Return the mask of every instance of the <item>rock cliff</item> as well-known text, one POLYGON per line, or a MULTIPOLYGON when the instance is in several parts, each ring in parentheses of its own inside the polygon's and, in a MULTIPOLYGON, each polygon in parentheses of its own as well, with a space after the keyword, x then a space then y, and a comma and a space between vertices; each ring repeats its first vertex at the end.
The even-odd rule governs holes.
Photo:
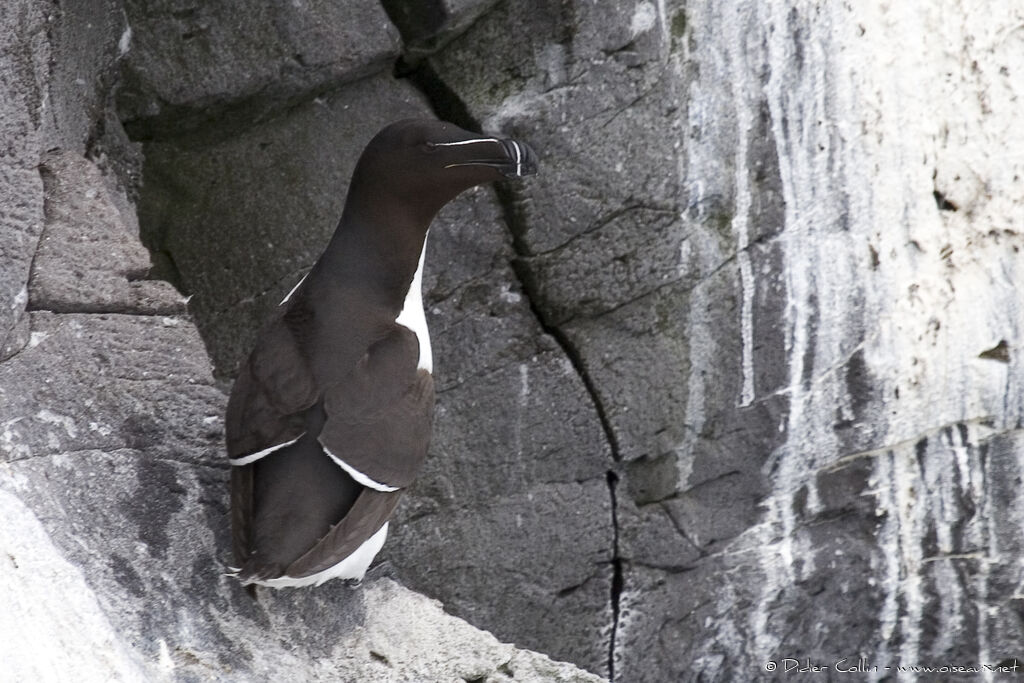
POLYGON ((869 679, 913 679, 901 666, 1013 666, 1022 653, 1022 503, 1021 224, 1024 122, 1018 114, 1024 10, 951 0, 920 7, 796 1, 695 3, 474 0, 240 3, 155 0, 14 0, 0 9, 0 120, 5 147, 0 159, 0 337, 4 338, 0 368, 0 501, 13 523, 0 580, 18 591, 28 627, 16 636, 51 630, 71 652, 101 653, 94 670, 130 680, 139 675, 270 679, 292 665, 312 679, 587 680, 587 673, 493 641, 392 580, 441 601, 446 611, 506 640, 620 681, 752 679, 798 659, 830 670, 863 660, 869 679), (225 468, 220 445, 223 392, 262 318, 313 262, 335 226, 355 156, 384 122, 407 116, 433 116, 526 139, 540 154, 541 173, 524 184, 470 192, 442 212, 429 237, 425 293, 437 367, 438 411, 427 470, 400 507, 381 570, 362 593, 336 588, 245 597, 217 574, 225 552, 225 468), (446 651, 482 654, 440 662, 420 636, 431 629, 463 634, 446 651), (399 648, 376 641, 405 611, 424 612, 399 648), (66 631, 72 619, 91 624, 86 639, 66 631))
POLYGON ((385 565, 375 570, 360 590, 328 585, 316 591, 264 592, 255 601, 223 573, 228 554, 227 467, 223 452, 224 386, 215 380, 204 343, 186 308, 186 299, 166 281, 151 278, 151 253, 141 244, 135 208, 142 150, 125 135, 113 111, 112 84, 128 80, 116 74, 131 47, 132 33, 116 3, 62 3, 61 7, 27 0, 5 4, 0 13, 0 126, 6 133, 0 163, 0 239, 6 263, 0 274, 2 358, 0 367, 0 503, 3 519, 0 560, 0 679, 51 681, 340 681, 508 680, 584 682, 602 680, 574 666, 498 641, 493 635, 443 611, 441 604, 395 583, 385 565))

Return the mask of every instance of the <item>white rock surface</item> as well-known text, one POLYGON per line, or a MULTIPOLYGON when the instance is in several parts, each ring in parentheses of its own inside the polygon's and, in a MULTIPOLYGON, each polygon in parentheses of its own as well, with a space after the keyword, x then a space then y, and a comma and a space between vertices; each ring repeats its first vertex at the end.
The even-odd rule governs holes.
MULTIPOLYGON (((786 437, 761 468, 769 484, 760 521, 731 542, 727 553, 748 553, 759 590, 738 592, 751 600, 750 610, 730 614, 697 649, 706 662, 722 644, 743 642, 749 668, 783 656, 810 656, 827 664, 858 653, 879 667, 957 662, 978 667, 1020 655, 1021 624, 1012 614, 1021 597, 1020 507, 1014 485, 1024 474, 1021 434, 1024 369, 1021 359, 1024 177, 1024 124, 1017 101, 1024 92, 1024 10, 999 3, 946 1, 926 4, 723 3, 690 9, 695 59, 733 87, 732 115, 701 118, 702 130, 729 129, 706 137, 737 135, 732 160, 713 159, 714 150, 693 146, 688 174, 695 180, 716 173, 707 164, 725 163, 737 169, 735 230, 740 250, 741 317, 773 278, 782 279, 783 319, 761 328, 744 317, 741 406, 770 398, 754 388, 761 347, 779 326, 788 381, 772 390, 789 404, 777 427, 786 437), (771 122, 767 134, 777 156, 784 211, 779 260, 744 277, 745 214, 760 190, 746 182, 753 123, 765 110, 771 122), (837 526, 828 542, 813 528, 835 515, 835 478, 863 479, 858 496, 871 501, 876 519, 866 539, 857 524, 837 526), (851 612, 833 618, 819 598, 799 597, 807 586, 821 585, 855 604, 851 612), (808 645, 801 625, 817 622, 823 640, 808 645), (872 635, 855 636, 863 620, 877 624, 872 635), (801 618, 798 612, 813 605, 821 612, 801 618), (857 625, 840 635, 844 617, 857 625), (864 567, 864 577, 849 570, 849 563, 864 567)), ((717 88, 712 78, 700 78, 690 92, 695 102, 715 101, 717 88)), ((721 609, 738 596, 729 590, 716 597, 721 609)))
POLYGON ((54 545, 45 529, 32 512, 13 494, 0 489, 0 516, 5 521, 0 527, 0 594, 4 595, 4 609, 0 611, 0 661, 3 667, 0 679, 10 681, 128 681, 145 679, 145 669, 126 647, 103 611, 79 569, 67 561, 54 545))

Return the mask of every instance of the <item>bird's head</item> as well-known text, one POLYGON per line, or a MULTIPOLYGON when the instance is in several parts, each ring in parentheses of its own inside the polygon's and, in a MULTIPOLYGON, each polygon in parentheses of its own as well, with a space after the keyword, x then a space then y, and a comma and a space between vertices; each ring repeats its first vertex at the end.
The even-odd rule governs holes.
POLYGON ((423 119, 408 119, 388 125, 369 142, 356 167, 350 191, 350 199, 358 192, 374 198, 376 205, 397 208, 415 214, 419 223, 425 218, 427 224, 444 205, 464 190, 484 183, 510 178, 520 178, 537 173, 537 159, 532 149, 522 141, 470 132, 447 122, 423 119))

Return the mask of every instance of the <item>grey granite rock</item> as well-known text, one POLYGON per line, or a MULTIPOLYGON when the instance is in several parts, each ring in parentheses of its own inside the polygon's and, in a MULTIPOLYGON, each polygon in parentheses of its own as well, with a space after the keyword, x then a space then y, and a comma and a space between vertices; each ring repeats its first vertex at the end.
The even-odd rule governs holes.
POLYGON ((443 611, 438 604, 385 578, 371 576, 357 592, 338 582, 315 591, 261 591, 255 601, 224 573, 218 557, 226 541, 226 469, 163 459, 148 450, 91 450, 37 457, 1 466, 0 503, 6 523, 0 542, 5 558, 0 581, 16 599, 17 610, 6 609, 0 618, 5 674, 21 679, 62 681, 72 668, 80 680, 157 680, 270 681, 285 678, 313 681, 511 680, 580 682, 601 680, 576 668, 506 644, 443 611))
POLYGON ((42 8, 32 3, 23 7, 6 2, 0 10, 0 91, 5 94, 0 100, 0 230, 0 257, 4 264, 0 276, 0 354, 7 355, 27 341, 23 316, 28 299, 26 285, 32 257, 43 226, 43 204, 42 181, 36 168, 39 162, 42 133, 41 104, 45 96, 46 65, 51 55, 50 45, 45 39, 46 23, 42 8))
POLYGON ((415 63, 424 56, 435 52, 449 42, 495 5, 497 0, 431 0, 427 1, 407 0, 382 0, 382 4, 393 24, 400 30, 403 41, 403 60, 409 63, 415 63))
POLYGON ((63 0, 59 5, 52 6, 36 3, 45 12, 51 57, 47 76, 41 82, 48 91, 47 104, 41 110, 48 150, 55 147, 74 152, 90 152, 98 139, 104 136, 104 127, 109 125, 106 115, 118 73, 118 60, 125 45, 127 25, 121 0, 63 0))
POLYGON ((681 220, 679 93, 683 83, 663 42, 664 30, 652 4, 584 6, 573 9, 561 2, 530 5, 502 3, 430 61, 439 78, 486 127, 520 134, 539 150, 543 172, 522 187, 510 188, 519 265, 530 295, 546 323, 564 331, 583 362, 618 438, 619 456, 629 459, 663 454, 672 438, 654 438, 662 425, 676 431, 684 413, 684 402, 670 393, 686 379, 686 353, 666 352, 665 346, 685 347, 687 340, 675 317, 651 312, 662 299, 665 313, 700 279, 686 261, 693 229, 681 220), (663 376, 666 381, 633 381, 637 370, 663 376), (605 315, 631 319, 617 323, 591 325, 587 322, 605 315), (471 70, 459 67, 477 53, 481 55, 479 67, 471 70), (635 355, 639 358, 630 368, 619 363, 635 355))
POLYGON ((185 313, 185 301, 168 282, 147 279, 151 266, 150 254, 139 242, 137 221, 133 208, 116 200, 117 191, 111 187, 97 167, 77 154, 69 152, 53 152, 45 158, 41 167, 45 196, 45 226, 33 260, 29 292, 30 308, 58 312, 94 312, 164 314, 185 313))
POLYGON ((94 449, 106 450, 150 447, 168 456, 196 462, 220 446, 222 394, 208 377, 202 343, 191 324, 182 317, 111 314, 58 314, 35 312, 30 314, 30 343, 0 367, 2 407, 5 416, 3 442, 0 447, 7 461, 94 449), (144 396, 134 396, 132 389, 141 385, 148 388, 144 396))
POLYGON ((398 55, 398 34, 379 3, 367 0, 342 3, 320 1, 300 2, 281 0, 256 5, 239 1, 210 3, 163 0, 126 0, 125 7, 130 29, 118 101, 120 115, 133 136, 148 137, 173 136, 212 124, 236 129, 280 112, 310 97, 380 70, 398 55))
POLYGON ((4 338, 0 345, 0 358, 6 357, 27 343, 27 320, 24 313, 28 300, 27 281, 35 246, 42 232, 43 224, 43 204, 42 181, 37 170, 33 168, 22 168, 15 164, 0 164, 0 228, 1 236, 0 256, 6 264, 0 272, 0 295, 3 303, 0 307, 0 334, 4 338))
MULTIPOLYGON (((224 475, 213 417, 218 399, 195 332, 182 317, 83 313, 91 297, 146 311, 123 292, 138 267, 93 268, 96 249, 43 249, 31 300, 26 278, 51 209, 125 218, 120 189, 82 201, 47 200, 38 167, 47 148, 84 153, 134 187, 132 152, 105 107, 112 72, 123 76, 119 102, 134 137, 149 138, 142 228, 163 273, 194 292, 193 307, 220 374, 229 375, 258 320, 298 278, 331 231, 354 154, 386 118, 430 112, 527 138, 541 155, 542 174, 524 184, 474 193, 448 209, 431 236, 427 287, 440 387, 436 437, 424 477, 406 499, 385 552, 395 573, 476 624, 622 680, 753 680, 789 659, 826 667, 828 677, 864 657, 867 679, 899 678, 896 665, 1012 666, 1020 657, 1021 445, 1020 160, 1020 17, 1002 7, 950 2, 913 10, 857 4, 502 1, 467 0, 310 5, 275 3, 243 15, 234 5, 128 4, 129 36, 115 0, 68 0, 59 7, 15 0, 0 7, 0 140, 0 253, 10 267, 0 270, 0 443, 4 549, 0 579, 31 617, 14 624, 0 620, 1 643, 29 644, 47 633, 81 664, 82 678, 272 680, 287 666, 307 679, 544 680, 583 675, 472 637, 449 648, 472 655, 446 665, 427 634, 464 628, 382 578, 354 595, 339 589, 268 594, 254 605, 213 574, 225 544, 224 475), (412 613, 431 617, 394 641, 384 636, 412 613), (69 257, 90 261, 78 288, 69 257), (312 627, 325 623, 346 637, 331 640, 312 627), (398 52, 407 83, 389 75, 398 52), (280 217, 303 216, 302 231, 280 217), (175 368, 174 347, 190 356, 175 368)), ((143 255, 106 229, 96 233, 136 265, 143 255)), ((23 671, 33 679, 49 674, 38 656, 23 671)), ((75 234, 73 220, 45 226, 75 234)))
POLYGON ((27 343, 28 320, 23 315, 29 299, 26 284, 44 224, 44 188, 40 170, 46 150, 63 149, 83 154, 95 135, 109 97, 123 15, 115 0, 68 0, 58 8, 37 2, 8 2, 0 10, 0 113, 0 255, 5 265, 0 271, 0 359, 15 352, 27 343))
POLYGON ((1017 231, 998 229, 1023 198, 996 153, 1010 129, 1012 59, 1001 41, 982 53, 971 49, 973 31, 1001 36, 1011 25, 949 4, 957 29, 938 39, 939 13, 896 17, 876 8, 810 10, 792 2, 693 4, 501 3, 429 61, 436 107, 527 138, 539 149, 544 173, 506 197, 525 295, 583 372, 621 462, 615 504, 622 583, 616 599, 613 663, 618 680, 752 679, 787 657, 823 665, 834 676, 840 659, 866 657, 870 667, 960 661, 964 666, 1013 662, 1020 627, 1003 607, 1020 597, 1005 581, 1020 543, 1008 536, 1014 515, 997 493, 1007 469, 1019 470, 1013 445, 1021 423, 1020 376, 1012 350, 1019 337, 1017 231), (956 82, 986 103, 967 112, 939 84, 956 82), (893 69, 891 47, 911 40, 914 59, 893 69))

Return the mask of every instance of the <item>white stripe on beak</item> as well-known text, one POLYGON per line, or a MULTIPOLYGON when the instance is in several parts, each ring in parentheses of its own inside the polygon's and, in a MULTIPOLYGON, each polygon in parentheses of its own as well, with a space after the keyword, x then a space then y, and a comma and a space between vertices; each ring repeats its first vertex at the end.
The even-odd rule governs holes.
POLYGON ((522 155, 520 147, 515 140, 509 140, 515 149, 516 159, 516 176, 521 178, 522 174, 522 155))

